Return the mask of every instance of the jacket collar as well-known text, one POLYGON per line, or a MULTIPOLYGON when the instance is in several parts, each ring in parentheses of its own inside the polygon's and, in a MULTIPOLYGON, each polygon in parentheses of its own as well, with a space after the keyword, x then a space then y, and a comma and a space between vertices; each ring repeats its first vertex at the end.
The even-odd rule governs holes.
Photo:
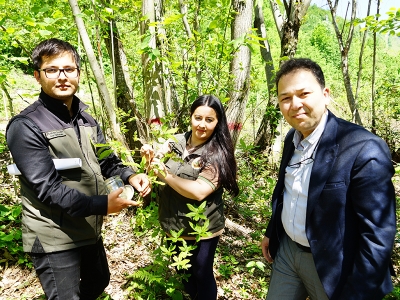
MULTIPOLYGON (((63 118, 64 119, 71 119, 69 112, 66 105, 61 101, 51 97, 48 95, 42 90, 39 96, 40 100, 47 109, 56 115, 63 118)), ((74 113, 74 117, 79 113, 83 111, 88 108, 88 106, 82 102, 81 102, 79 98, 74 95, 73 98, 72 105, 72 109, 74 113)))

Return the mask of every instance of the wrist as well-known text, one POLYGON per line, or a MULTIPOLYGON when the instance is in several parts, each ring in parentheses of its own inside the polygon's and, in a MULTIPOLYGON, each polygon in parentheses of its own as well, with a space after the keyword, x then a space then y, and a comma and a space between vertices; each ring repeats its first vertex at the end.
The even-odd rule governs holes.
POLYGON ((161 173, 159 170, 158 175, 158 176, 162 181, 166 182, 167 180, 167 176, 169 179, 170 175, 166 169, 164 169, 161 173))
POLYGON ((133 174, 128 177, 128 182, 131 186, 132 184, 131 180, 133 180, 133 178, 138 174, 133 174))

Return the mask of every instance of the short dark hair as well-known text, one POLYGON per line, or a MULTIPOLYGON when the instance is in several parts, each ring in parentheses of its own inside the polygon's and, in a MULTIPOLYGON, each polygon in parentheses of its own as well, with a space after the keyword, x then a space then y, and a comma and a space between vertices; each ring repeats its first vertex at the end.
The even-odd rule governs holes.
POLYGON ((74 58, 76 64, 79 69, 80 67, 80 57, 76 49, 69 43, 65 41, 56 38, 52 38, 43 41, 38 44, 34 49, 32 53, 32 58, 34 70, 40 69, 43 62, 42 58, 45 56, 49 56, 49 57, 53 56, 58 55, 64 52, 70 52, 74 58))
POLYGON ((204 145, 204 150, 201 156, 201 159, 203 167, 210 165, 216 168, 220 184, 232 195, 236 197, 239 193, 239 188, 237 182, 237 166, 234 154, 234 148, 227 122, 227 120, 224 108, 220 100, 216 96, 210 95, 200 95, 192 104, 190 110, 190 116, 192 116, 196 109, 200 106, 206 106, 212 108, 216 113, 218 121, 213 133, 204 145))
POLYGON ((310 59, 306 58, 291 58, 283 63, 280 68, 280 69, 276 74, 275 80, 276 88, 278 88, 278 84, 281 77, 295 71, 303 69, 310 71, 314 76, 321 87, 321 88, 325 88, 325 80, 323 72, 320 66, 315 62, 310 59))

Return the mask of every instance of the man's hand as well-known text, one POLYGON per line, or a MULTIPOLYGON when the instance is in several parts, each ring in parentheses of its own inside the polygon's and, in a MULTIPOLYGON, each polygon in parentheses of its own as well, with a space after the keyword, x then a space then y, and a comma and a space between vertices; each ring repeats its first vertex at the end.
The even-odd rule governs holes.
POLYGON ((150 193, 151 189, 150 181, 149 180, 146 174, 140 173, 142 174, 137 174, 130 176, 129 181, 130 184, 139 192, 141 197, 145 197, 146 196, 150 193))
POLYGON ((118 213, 123 209, 132 206, 136 206, 140 204, 140 203, 122 198, 118 196, 123 192, 123 188, 122 187, 118 189, 111 192, 108 196, 108 203, 107 214, 118 213))
POLYGON ((272 257, 270 256, 269 249, 269 238, 264 236, 264 237, 261 243, 262 252, 264 257, 268 262, 272 263, 273 261, 272 257))

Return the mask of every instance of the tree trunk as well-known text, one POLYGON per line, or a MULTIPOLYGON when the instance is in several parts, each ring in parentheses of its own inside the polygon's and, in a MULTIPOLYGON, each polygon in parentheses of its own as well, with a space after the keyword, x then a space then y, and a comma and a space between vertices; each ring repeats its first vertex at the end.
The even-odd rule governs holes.
POLYGON ((279 8, 279 6, 276 0, 270 0, 270 8, 271 8, 275 23, 277 31, 279 35, 280 39, 282 39, 282 29, 284 21, 283 17, 279 8))
MULTIPOLYGON (((297 50, 298 38, 298 33, 304 17, 310 5, 311 0, 299 1, 290 0, 289 2, 283 1, 285 9, 286 20, 283 18, 276 0, 270 0, 270 4, 278 33, 281 39, 281 58, 293 58, 297 50)), ((266 74, 269 97, 265 112, 258 131, 255 143, 261 150, 272 148, 272 142, 277 133, 278 122, 280 118, 279 114, 279 110, 275 100, 271 92, 275 85, 274 78, 274 67, 271 54, 269 47, 268 42, 260 41, 261 47, 261 53, 265 63, 266 74)), ((263 30, 262 4, 257 2, 255 9, 255 26, 260 37, 266 38, 265 29, 263 30)))
POLYGON ((130 149, 140 149, 141 143, 134 140, 134 133, 137 133, 137 137, 142 140, 148 140, 146 123, 137 108, 132 89, 131 81, 129 73, 127 69, 127 59, 120 38, 116 23, 111 21, 108 27, 108 31, 103 34, 106 47, 110 57, 111 57, 114 68, 115 96, 116 94, 116 106, 122 111, 121 122, 126 128, 125 137, 130 149), (133 120, 132 117, 136 117, 133 120))
POLYGON ((292 58, 294 57, 297 49, 298 41, 298 36, 299 30, 301 26, 302 20, 306 13, 311 2, 311 0, 303 0, 298 1, 294 0, 290 0, 288 4, 287 1, 283 1, 285 5, 285 9, 287 17, 282 27, 281 40, 281 58, 285 57, 292 58))
POLYGON ((106 112, 109 124, 110 134, 112 138, 120 142, 124 145, 126 145, 125 140, 120 131, 120 129, 117 125, 116 120, 116 116, 106 84, 105 79, 96 58, 88 35, 83 21, 80 16, 81 12, 78 5, 77 0, 69 0, 73 15, 87 55, 93 74, 95 77, 101 100, 106 109, 106 112))
POLYGON ((243 236, 248 240, 252 239, 251 238, 250 233, 252 232, 251 229, 247 228, 232 221, 228 218, 226 218, 225 221, 225 225, 227 229, 233 232, 237 235, 239 236, 243 236))
MULTIPOLYGON (((376 31, 374 31, 373 36, 373 59, 372 72, 371 93, 371 116, 372 114, 371 121, 371 129, 372 133, 376 134, 377 133, 376 122, 375 99, 375 86, 376 66, 376 61, 377 39, 377 35, 376 31)), ((377 0, 377 5, 376 20, 378 23, 378 17, 380 9, 380 0, 377 0)))
POLYGON ((6 120, 8 120, 8 111, 9 111, 12 118, 15 114, 14 115, 13 103, 12 99, 3 81, 1 84, 1 85, 4 95, 3 94, 4 102, 4 111, 6 115, 6 120), (7 98, 7 102, 6 100, 7 98))
POLYGON ((349 72, 348 59, 351 44, 354 31, 354 21, 356 17, 356 0, 352 0, 352 8, 351 19, 349 23, 349 30, 347 38, 344 43, 343 33, 340 31, 336 22, 336 13, 338 2, 338 0, 335 0, 335 5, 332 4, 332 0, 327 0, 331 12, 332 20, 339 46, 341 57, 341 68, 348 101, 352 116, 354 122, 360 125, 362 125, 361 117, 360 117, 356 102, 353 94, 349 72))
MULTIPOLYGON (((236 145, 239 135, 243 125, 242 124, 245 114, 245 110, 249 94, 250 73, 251 53, 249 47, 245 45, 240 45, 238 50, 235 53, 230 65, 230 72, 233 77, 233 84, 231 93, 228 96, 230 99, 226 113, 227 115, 228 124, 234 145, 236 145)), ((252 24, 252 20, 253 0, 232 0, 232 6, 235 13, 231 26, 231 36, 232 40, 242 37, 251 32, 252 24)))
POLYGON ((262 150, 266 149, 270 149, 276 132, 277 119, 279 119, 279 111, 275 103, 275 99, 273 92, 275 86, 274 81, 275 72, 274 71, 274 64, 271 51, 266 32, 262 7, 263 4, 261 0, 257 0, 255 7, 255 17, 254 26, 257 30, 258 35, 261 39, 259 39, 261 56, 264 62, 264 66, 268 91, 268 97, 265 111, 254 142, 255 146, 262 150))
POLYGON ((168 111, 165 95, 167 94, 168 85, 165 84, 162 75, 165 74, 163 70, 162 65, 159 59, 160 54, 160 50, 157 44, 157 29, 153 25, 149 27, 149 23, 155 23, 157 19, 161 18, 162 12, 162 0, 147 0, 142 2, 142 15, 147 17, 147 19, 141 22, 141 34, 147 42, 147 46, 142 55, 143 80, 145 99, 145 105, 147 121, 150 124, 161 125, 161 118, 163 118, 168 111))
MULTIPOLYGON (((363 52, 365 48, 366 38, 367 38, 368 30, 365 30, 363 34, 362 43, 361 43, 359 59, 359 66, 357 76, 357 81, 355 97, 355 100, 356 104, 358 100, 358 96, 360 88, 361 82, 361 78, 363 63, 363 52)), ((367 15, 368 17, 370 13, 371 1, 371 0, 368 1, 367 15)))

